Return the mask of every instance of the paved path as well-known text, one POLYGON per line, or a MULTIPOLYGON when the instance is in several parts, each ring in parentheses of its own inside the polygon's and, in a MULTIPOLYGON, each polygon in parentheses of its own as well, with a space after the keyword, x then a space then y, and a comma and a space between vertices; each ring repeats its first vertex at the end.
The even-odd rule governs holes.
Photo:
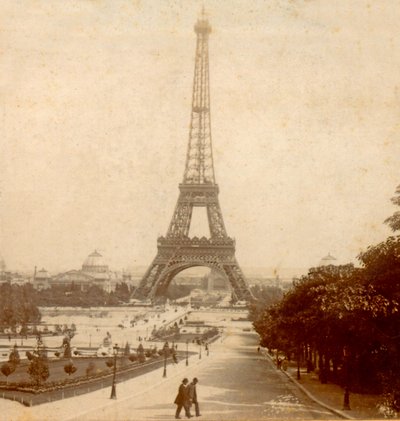
POLYGON ((9 420, 23 419, 38 420, 114 420, 130 420, 134 421, 174 419, 175 406, 173 402, 181 380, 184 376, 191 378, 195 376, 199 378, 198 392, 202 416, 200 420, 236 420, 293 419, 335 419, 335 415, 318 406, 308 398, 282 373, 276 370, 270 360, 256 353, 257 335, 249 333, 233 332, 210 347, 210 356, 203 355, 201 360, 196 356, 191 358, 187 368, 182 360, 178 365, 168 367, 168 378, 162 379, 162 370, 156 370, 151 373, 117 385, 118 400, 109 400, 110 390, 102 390, 73 398, 29 408, 15 407, 16 403, 8 402, 10 418, 2 418, 9 420))

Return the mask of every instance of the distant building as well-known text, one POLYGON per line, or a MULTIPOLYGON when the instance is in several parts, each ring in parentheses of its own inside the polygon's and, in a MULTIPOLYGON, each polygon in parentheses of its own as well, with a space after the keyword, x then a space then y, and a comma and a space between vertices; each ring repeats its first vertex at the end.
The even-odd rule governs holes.
POLYGON ((12 284, 22 285, 28 282, 29 282, 29 277, 20 273, 8 271, 4 260, 0 255, 0 283, 8 283, 14 285, 12 284))
POLYGON ((10 274, 6 272, 6 267, 5 262, 2 256, 0 254, 0 283, 9 282, 10 280, 10 274))
POLYGON ((5 262, 2 256, 0 254, 0 274, 1 274, 6 271, 6 267, 5 262))
POLYGON ((35 273, 33 281, 33 285, 35 289, 40 290, 50 288, 51 277, 49 273, 43 268, 37 272, 35 270, 35 273))
POLYGON ((337 265, 337 259, 329 253, 328 254, 328 255, 322 258, 319 264, 319 266, 337 265))
POLYGON ((103 257, 96 249, 95 251, 88 256, 83 263, 81 270, 71 270, 67 272, 61 273, 54 277, 50 284, 64 286, 73 284, 78 287, 83 291, 94 285, 99 287, 108 292, 114 291, 117 283, 125 282, 130 280, 129 275, 124 274, 122 276, 117 273, 110 270, 103 257))
POLYGON ((229 288, 229 282, 225 274, 222 273, 214 269, 212 269, 207 277, 205 278, 206 286, 207 291, 211 292, 215 290, 228 290, 229 288))

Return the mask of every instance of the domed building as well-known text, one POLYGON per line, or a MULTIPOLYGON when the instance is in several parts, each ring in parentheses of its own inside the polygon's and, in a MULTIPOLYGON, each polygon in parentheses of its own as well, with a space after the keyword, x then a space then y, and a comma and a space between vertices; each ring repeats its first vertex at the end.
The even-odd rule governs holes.
POLYGON ((114 290, 117 283, 122 281, 118 276, 116 272, 111 272, 103 257, 96 249, 84 260, 81 270, 73 270, 57 275, 53 280, 52 284, 63 286, 74 284, 75 286, 79 286, 82 291, 86 290, 92 286, 95 285, 103 289, 108 292, 114 290))
POLYGON ((319 266, 337 265, 338 263, 336 258, 329 253, 328 254, 328 255, 322 258, 319 264, 319 266))
POLYGON ((89 273, 105 273, 109 272, 109 268, 101 254, 96 250, 88 256, 84 262, 82 266, 82 272, 89 273))

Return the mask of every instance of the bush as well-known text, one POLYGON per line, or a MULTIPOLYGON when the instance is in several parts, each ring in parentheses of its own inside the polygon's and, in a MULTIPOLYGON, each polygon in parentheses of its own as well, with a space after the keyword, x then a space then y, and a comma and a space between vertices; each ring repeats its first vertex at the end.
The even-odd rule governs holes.
POLYGON ((132 354, 129 355, 129 359, 132 363, 133 362, 137 361, 138 357, 136 356, 138 355, 132 354))
POLYGON ((64 370, 69 376, 77 371, 77 367, 72 363, 72 361, 70 362, 64 366, 64 370))
POLYGON ((64 347, 64 358, 71 358, 72 355, 71 352, 70 340, 66 337, 64 337, 62 346, 64 347))
POLYGON ((105 363, 109 368, 113 367, 114 363, 113 359, 107 359, 105 362, 105 363))
POLYGON ((34 357, 34 356, 30 351, 26 351, 26 356, 29 361, 31 361, 34 357))
POLYGON ((92 375, 96 373, 96 366, 94 362, 92 360, 88 365, 88 367, 86 369, 86 375, 88 376, 92 375))
POLYGON ((1 364, 0 370, 3 375, 6 376, 7 382, 8 380, 8 376, 14 372, 15 370, 15 365, 8 362, 1 364))
POLYGON ((18 365, 20 362, 20 358, 17 346, 15 343, 14 347, 9 356, 9 362, 14 365, 18 365))
POLYGON ((47 362, 45 359, 38 357, 33 357, 28 368, 28 373, 32 379, 35 384, 39 386, 42 382, 42 381, 45 382, 48 378, 50 374, 49 371, 49 367, 47 362))

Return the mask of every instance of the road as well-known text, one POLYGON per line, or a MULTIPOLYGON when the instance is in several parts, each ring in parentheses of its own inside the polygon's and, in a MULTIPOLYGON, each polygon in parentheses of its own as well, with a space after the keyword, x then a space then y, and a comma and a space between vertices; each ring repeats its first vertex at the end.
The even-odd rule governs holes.
MULTIPOLYGON (((124 390, 125 398, 109 403, 104 407, 95 406, 71 417, 63 418, 70 420, 159 420, 174 419, 174 408, 173 402, 179 384, 183 376, 199 378, 198 393, 203 420, 253 420, 276 419, 336 419, 335 415, 320 407, 303 394, 282 372, 278 371, 270 360, 257 353, 257 336, 253 333, 246 333, 237 331, 227 335, 224 339, 210 347, 210 356, 203 355, 201 360, 192 360, 189 367, 175 373, 161 382, 154 381, 154 386, 147 389, 146 393, 142 393, 139 387, 131 386, 131 396, 124 390)), ((119 388, 124 387, 120 383, 119 388)))

